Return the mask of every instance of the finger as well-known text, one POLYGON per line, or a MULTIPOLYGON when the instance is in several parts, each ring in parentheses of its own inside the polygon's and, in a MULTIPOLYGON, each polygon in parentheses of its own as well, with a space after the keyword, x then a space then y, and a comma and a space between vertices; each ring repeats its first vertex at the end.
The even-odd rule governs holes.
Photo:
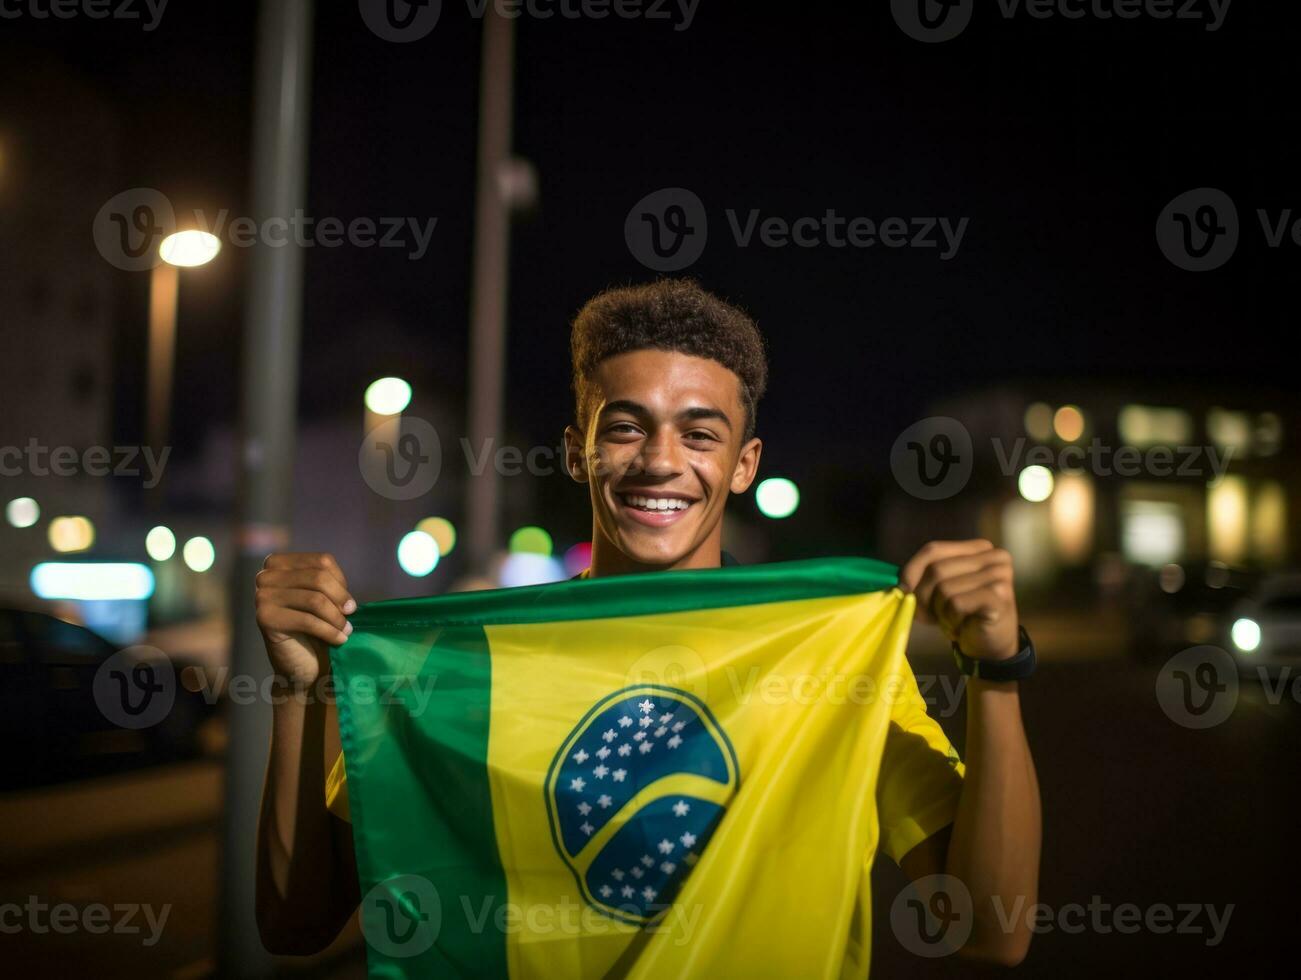
POLYGON ((1008 610, 1011 593, 1011 584, 1005 581, 997 581, 981 587, 957 594, 942 601, 937 610, 937 619, 947 635, 952 639, 956 640, 965 623, 974 617, 986 624, 996 624, 1008 610))
POLYGON ((255 576, 255 585, 259 592, 265 589, 300 589, 318 591, 329 597, 346 615, 356 610, 356 602, 343 584, 330 571, 317 567, 265 568, 255 576))
POLYGON ((318 639, 331 646, 338 646, 346 642, 349 634, 343 630, 337 628, 314 614, 284 607, 272 607, 259 614, 258 623, 263 630, 290 633, 301 633, 318 639))
POLYGON ((333 575, 346 590, 348 586, 346 578, 333 555, 326 553, 308 553, 282 552, 269 555, 264 561, 263 568, 280 570, 304 568, 321 570, 333 575))
POLYGON ((974 539, 959 541, 933 541, 922 547, 902 568, 899 575, 899 586, 905 593, 914 591, 927 567, 936 561, 964 555, 971 555, 994 549, 992 543, 984 539, 974 539))
POLYGON ((1013 571, 1010 555, 1000 549, 992 549, 979 555, 948 559, 931 566, 923 575, 915 591, 919 607, 934 614, 936 599, 983 586, 988 581, 1005 580, 1011 583, 1013 571))
POLYGON ((927 566, 913 590, 920 596, 933 590, 939 583, 992 566, 1004 566, 1010 570, 1012 563, 1010 554, 1005 549, 991 548, 985 551, 939 559, 927 566))
POLYGON ((266 589, 259 597, 265 606, 293 609, 309 613, 329 623, 337 629, 347 632, 347 619, 338 605, 326 595, 317 591, 302 589, 266 589))

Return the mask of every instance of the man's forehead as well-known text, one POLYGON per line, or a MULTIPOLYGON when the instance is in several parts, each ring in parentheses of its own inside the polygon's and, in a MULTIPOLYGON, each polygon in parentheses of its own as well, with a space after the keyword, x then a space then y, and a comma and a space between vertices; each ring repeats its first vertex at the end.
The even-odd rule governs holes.
POLYGON ((615 355, 597 364, 593 379, 599 385, 602 402, 628 401, 635 402, 653 411, 675 411, 684 407, 715 407, 731 413, 740 407, 740 379, 730 370, 716 361, 674 351, 642 350, 615 355))

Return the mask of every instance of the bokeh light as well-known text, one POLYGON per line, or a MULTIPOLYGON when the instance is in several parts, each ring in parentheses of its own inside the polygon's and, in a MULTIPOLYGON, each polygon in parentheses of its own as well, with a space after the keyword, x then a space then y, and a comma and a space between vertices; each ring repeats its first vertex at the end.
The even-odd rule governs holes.
POLYGON ((374 414, 383 416, 400 414, 409 405, 412 395, 411 386, 403 379, 395 377, 385 377, 372 382, 366 390, 364 397, 366 408, 374 414))
POLYGON ((1250 653, 1256 651, 1260 646, 1262 635, 1260 625, 1254 620, 1244 617, 1235 621, 1231 628, 1231 638, 1235 646, 1241 651, 1250 653))
POLYGON ((52 519, 48 532, 48 539, 51 546, 55 551, 65 553, 85 550, 90 548, 94 542, 95 532, 92 522, 84 516, 63 516, 52 519))
POLYGON ((1056 412, 1053 419, 1053 428, 1059 438, 1066 442, 1073 442, 1077 440, 1084 434, 1085 426, 1085 421, 1083 413, 1077 406, 1067 405, 1059 408, 1056 412))
POLYGON ((176 539, 174 533, 165 526, 156 526, 147 533, 145 541, 146 552, 152 560, 160 562, 170 559, 176 551, 176 539))
POLYGON ((13 526, 17 528, 24 528, 31 527, 39 520, 40 510, 38 503, 32 497, 21 497, 11 500, 6 506, 6 519, 13 526))
POLYGON ((551 556, 553 549, 553 543, 550 535, 547 531, 540 527, 530 525, 519 528, 510 537, 508 547, 509 552, 513 554, 535 554, 543 556, 551 556))
POLYGON ((1046 500, 1051 496, 1054 486, 1054 477, 1052 471, 1041 465, 1032 465, 1023 469, 1018 477, 1018 491, 1025 500, 1036 503, 1046 500))
POLYGON ((440 558, 439 546, 434 537, 424 531, 417 530, 405 534, 397 547, 397 557, 399 565, 405 573, 414 577, 423 577, 429 575, 436 567, 440 558))
POLYGON ((195 536, 186 541, 182 550, 182 556, 185 563, 191 570, 200 573, 208 571, 215 562, 215 549, 213 543, 205 536, 195 536))
POLYGON ((567 549, 564 555, 564 564, 567 574, 571 577, 580 573, 591 565, 592 547, 591 542, 580 542, 567 549))
POLYGON ((798 507, 800 499, 799 490, 794 482, 785 478, 776 477, 766 479, 760 482, 755 491, 756 504, 763 515, 773 519, 781 519, 790 516, 798 507))
POLYGON ((221 242, 215 235, 201 230, 182 230, 166 237, 159 246, 159 254, 163 261, 175 266, 184 267, 197 267, 208 263, 220 252, 221 242))
POLYGON ((417 524, 415 529, 430 535, 437 543, 440 556, 445 557, 454 549, 457 538, 455 527, 448 519, 441 517, 430 517, 422 520, 417 524))

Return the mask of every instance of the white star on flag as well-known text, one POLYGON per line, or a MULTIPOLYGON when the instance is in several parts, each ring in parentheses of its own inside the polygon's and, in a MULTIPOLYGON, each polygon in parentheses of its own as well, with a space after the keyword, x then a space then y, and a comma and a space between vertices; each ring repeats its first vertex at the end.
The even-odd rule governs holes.
POLYGON ((623 782, 627 774, 625 769, 620 768, 614 771, 612 774, 614 781, 619 782, 623 782))
POLYGON ((645 754, 651 751, 653 747, 653 743, 649 741, 643 741, 640 745, 639 750, 641 754, 645 754))
POLYGON ((618 748, 618 754, 622 757, 626 757, 631 754, 632 749, 630 744, 625 742, 618 748))
POLYGON ((594 832, 595 828, 588 822, 584 822, 580 827, 580 828, 586 835, 590 836, 594 832))
POLYGON ((697 840, 697 836, 689 832, 686 832, 681 835, 679 839, 685 847, 691 848, 697 840))
POLYGON ((675 816, 681 817, 686 815, 690 809, 690 805, 683 800, 679 800, 672 807, 675 816))
POLYGON ((608 729, 602 734, 602 738, 608 743, 613 741, 618 737, 614 729, 608 729))
POLYGON ((656 729, 654 733, 655 737, 662 737, 669 729, 665 726, 661 725, 656 729))
POLYGON ((611 754, 611 750, 606 746, 601 746, 596 753, 596 758, 603 760, 607 758, 611 754))
POLYGON ((599 796, 597 801, 599 806, 603 808, 609 808, 612 804, 612 797, 606 793, 599 796))
POLYGON ((619 718, 618 723, 620 726, 625 728, 633 724, 633 717, 625 715, 619 718))
POLYGON ((587 783, 580 777, 576 777, 571 780, 570 786, 571 790, 578 791, 582 791, 587 783))
POLYGON ((647 886, 642 890, 642 894, 646 902, 649 903, 656 897, 657 893, 656 891, 648 886, 647 886))
POLYGON ((624 872, 620 869, 615 868, 611 873, 612 878, 616 881, 622 881, 624 876, 624 872))
POLYGON ((642 729, 647 728, 653 723, 653 719, 649 716, 644 716, 637 721, 642 729))
POLYGON ((613 889, 608 885, 603 885, 599 890, 601 895, 606 898, 610 897, 613 893, 613 889))
POLYGON ((629 885, 625 885, 621 890, 622 897, 630 898, 636 893, 633 887, 629 885))
POLYGON ((680 735, 675 734, 668 739, 666 743, 670 748, 677 748, 682 744, 683 740, 680 735))
POLYGON ((666 724, 671 721, 673 717, 671 713, 665 713, 659 717, 660 724, 666 724))
POLYGON ((665 861, 660 866, 661 870, 666 874, 672 874, 676 868, 676 865, 672 862, 665 861))
POLYGON ((599 779, 603 779, 609 771, 605 765, 598 765, 593 770, 593 774, 599 779))
POLYGON ((643 865, 648 868, 654 866, 655 860, 649 855, 643 855, 640 860, 643 865))
POLYGON ((578 752, 571 757, 580 765, 586 761, 589 756, 581 747, 578 752))
POLYGON ((578 812, 583 816, 587 816, 590 812, 592 808, 586 801, 579 803, 577 807, 578 812))
POLYGON ((639 707, 643 713, 648 713, 654 710, 654 703, 648 699, 641 701, 639 707))
POLYGON ((660 853, 667 855, 674 849, 674 844, 666 838, 660 841, 657 847, 660 853))
POLYGON ((640 741, 644 740, 646 736, 644 731, 639 731, 633 734, 633 741, 640 741))
POLYGON ((685 721, 678 721, 672 726, 672 730, 676 733, 681 731, 685 726, 685 721))
POLYGON ((642 878, 644 873, 640 867, 635 866, 629 870, 630 872, 635 879, 639 879, 642 878))

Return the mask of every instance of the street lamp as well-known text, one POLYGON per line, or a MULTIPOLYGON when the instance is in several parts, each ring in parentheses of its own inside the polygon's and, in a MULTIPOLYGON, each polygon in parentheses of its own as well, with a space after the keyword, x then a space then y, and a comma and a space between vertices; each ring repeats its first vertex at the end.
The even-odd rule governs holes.
POLYGON ((162 261, 152 270, 150 287, 147 416, 147 444, 161 451, 166 444, 173 384, 175 346, 180 268, 192 268, 208 264, 219 252, 222 244, 216 236, 201 230, 184 230, 165 237, 159 246, 159 255, 162 261))

